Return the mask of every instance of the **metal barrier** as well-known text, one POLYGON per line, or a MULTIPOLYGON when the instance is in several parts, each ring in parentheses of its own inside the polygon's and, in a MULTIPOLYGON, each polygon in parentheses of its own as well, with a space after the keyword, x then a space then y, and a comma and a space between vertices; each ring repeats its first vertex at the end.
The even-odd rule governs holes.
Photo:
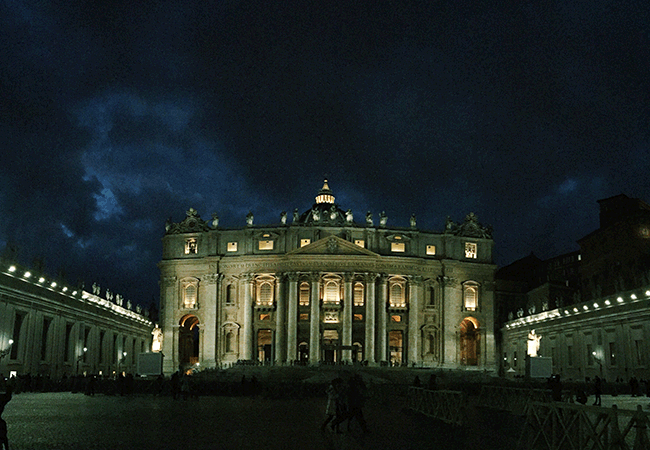
POLYGON ((455 425, 461 425, 465 422, 466 414, 465 408, 467 401, 465 393, 459 391, 439 390, 434 391, 416 387, 409 387, 407 398, 407 407, 430 417, 455 425))
POLYGON ((619 410, 616 406, 610 408, 576 405, 557 402, 546 403, 531 402, 528 408, 526 423, 517 447, 523 450, 588 450, 650 450, 650 442, 648 438, 648 428, 649 420, 648 413, 643 412, 640 405, 636 411, 619 410))
POLYGON ((500 386, 482 385, 477 406, 506 411, 519 415, 525 414, 527 405, 532 401, 543 402, 547 402, 551 401, 550 392, 546 390, 538 389, 519 388, 500 386))

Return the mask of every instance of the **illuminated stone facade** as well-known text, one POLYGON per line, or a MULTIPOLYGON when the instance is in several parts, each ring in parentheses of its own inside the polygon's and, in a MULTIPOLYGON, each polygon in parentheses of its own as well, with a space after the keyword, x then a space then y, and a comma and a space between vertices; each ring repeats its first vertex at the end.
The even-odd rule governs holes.
POLYGON ((159 265, 161 273, 161 325, 164 337, 165 373, 171 373, 179 367, 198 363, 201 367, 220 367, 240 361, 281 364, 364 363, 370 365, 409 365, 433 367, 493 369, 495 365, 493 293, 495 267, 492 262, 493 242, 490 229, 481 226, 472 213, 460 225, 448 219, 442 232, 420 230, 413 215, 407 228, 388 227, 388 217, 382 212, 376 225, 371 213, 364 214, 363 223, 355 222, 352 211, 341 209, 335 201, 326 181, 312 208, 300 214, 296 209, 291 220, 283 211, 278 225, 256 226, 252 212, 247 215, 245 227, 233 229, 219 228, 216 213, 209 224, 191 208, 181 223, 168 222, 163 240, 163 258, 159 265))
POLYGON ((502 369, 505 374, 510 369, 520 376, 524 374, 527 336, 532 329, 542 337, 539 350, 541 356, 552 358, 553 370, 565 379, 582 380, 598 375, 612 381, 618 378, 626 380, 634 376, 640 379, 647 379, 650 349, 650 205, 641 200, 619 195, 598 201, 600 208, 600 227, 580 240, 580 251, 562 255, 545 262, 527 257, 497 272, 497 298, 500 304, 511 306, 510 312, 504 309, 501 317, 507 316, 501 328, 502 369), (534 282, 530 276, 536 272, 540 281, 534 282))
POLYGON ((37 272, 0 259, 0 374, 7 376, 13 373, 19 376, 29 374, 33 376, 39 375, 55 379, 85 373, 109 376, 117 372, 135 373, 137 354, 150 351, 153 325, 141 312, 139 307, 131 308, 131 303, 107 290, 102 298, 101 287, 93 285, 93 293, 61 283, 37 272))

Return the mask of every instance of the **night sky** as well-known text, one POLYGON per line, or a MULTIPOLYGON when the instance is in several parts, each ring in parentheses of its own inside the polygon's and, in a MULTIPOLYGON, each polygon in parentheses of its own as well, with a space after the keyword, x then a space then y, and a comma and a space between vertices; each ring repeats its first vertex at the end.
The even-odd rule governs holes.
POLYGON ((598 227, 598 200, 621 193, 650 201, 650 4, 645 0, 528 2, 440 1, 307 2, 303 1, 7 1, 0 3, 0 248, 11 242, 18 251, 18 261, 30 267, 40 257, 51 276, 63 273, 70 284, 85 279, 87 291, 93 281, 145 306, 159 297, 158 271, 165 220, 181 221, 191 206, 207 220, 217 211, 224 227, 244 226, 246 212, 253 211, 256 224, 278 223, 280 211, 307 210, 326 176, 341 208, 352 209, 359 223, 367 211, 387 213, 389 226, 407 226, 413 212, 421 229, 442 230, 446 216, 461 222, 470 211, 494 230, 496 264, 505 265, 532 252, 543 259, 580 248, 575 241, 598 227))

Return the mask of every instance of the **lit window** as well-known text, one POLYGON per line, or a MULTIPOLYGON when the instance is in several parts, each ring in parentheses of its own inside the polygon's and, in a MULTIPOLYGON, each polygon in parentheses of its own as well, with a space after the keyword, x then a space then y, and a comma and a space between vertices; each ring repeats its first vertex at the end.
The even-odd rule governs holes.
POLYGON ((310 291, 309 283, 305 282, 304 282, 300 284, 299 301, 299 305, 302 306, 307 306, 309 305, 309 301, 310 291))
POLYGON ((227 247, 227 251, 230 252, 236 252, 238 247, 238 243, 236 242, 228 242, 227 247))
POLYGON ((365 241, 362 239, 355 239, 354 241, 355 245, 359 246, 360 247, 365 248, 365 241))
POLYGON ((405 252, 405 243, 401 242, 392 242, 391 245, 391 251, 394 252, 405 252))
POLYGON ((364 304, 364 287, 362 283, 358 282, 356 282, 354 288, 354 296, 353 300, 354 306, 363 306, 364 304))
POLYGON ((476 311, 478 306, 478 286, 473 284, 469 285, 465 285, 463 291, 464 309, 470 311, 476 311))
POLYGON ((401 322, 401 316, 399 315, 392 315, 391 317, 391 321, 394 322, 401 322))
POLYGON ((333 281, 328 281, 325 287, 325 294, 324 303, 339 303, 339 288, 337 283, 333 281))
POLYGON ((334 311, 326 311, 324 314, 324 322, 327 323, 338 323, 339 321, 338 316, 338 312, 334 311))
POLYGON ((258 305, 262 305, 269 306, 273 304, 273 285, 269 282, 264 282, 259 285, 258 298, 258 305))
POLYGON ((311 241, 310 239, 301 239, 300 243, 300 247, 303 247, 308 245, 312 242, 311 241))
POLYGON ((427 245, 426 248, 426 254, 429 255, 435 255, 436 253, 436 246, 434 245, 427 245))
POLYGON ((353 320, 356 321, 362 321, 363 319, 363 314, 354 314, 353 316, 353 320))
POLYGON ((307 313, 301 313, 299 316, 299 320, 302 321, 308 321, 309 319, 309 314, 307 313))
POLYGON ((390 287, 390 297, 389 301, 391 307, 404 307, 406 306, 404 298, 404 289, 401 283, 393 283, 390 287))
POLYGON ((268 314, 260 314, 259 316, 259 320, 262 321, 266 320, 270 320, 270 314, 266 313, 268 314))
POLYGON ((465 257, 474 259, 477 258, 477 244, 475 243, 466 242, 465 245, 465 257))
POLYGON ((273 248, 274 241, 272 240, 260 240, 258 244, 259 251, 260 250, 272 250, 273 248))
POLYGON ((183 302, 184 308, 194 308, 196 307, 198 287, 195 281, 185 285, 183 289, 183 302))
POLYGON ((185 254, 197 254, 198 249, 197 240, 196 238, 191 238, 186 240, 185 245, 185 254))

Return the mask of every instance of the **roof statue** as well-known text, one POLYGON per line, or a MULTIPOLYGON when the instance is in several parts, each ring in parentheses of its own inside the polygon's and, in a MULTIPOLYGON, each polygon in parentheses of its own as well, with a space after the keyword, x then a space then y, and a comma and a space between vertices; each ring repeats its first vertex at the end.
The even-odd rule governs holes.
POLYGON ((446 220, 444 233, 464 237, 484 238, 491 239, 493 230, 491 226, 484 226, 478 222, 477 216, 472 211, 465 217, 465 221, 461 224, 456 224, 448 215, 446 220))

